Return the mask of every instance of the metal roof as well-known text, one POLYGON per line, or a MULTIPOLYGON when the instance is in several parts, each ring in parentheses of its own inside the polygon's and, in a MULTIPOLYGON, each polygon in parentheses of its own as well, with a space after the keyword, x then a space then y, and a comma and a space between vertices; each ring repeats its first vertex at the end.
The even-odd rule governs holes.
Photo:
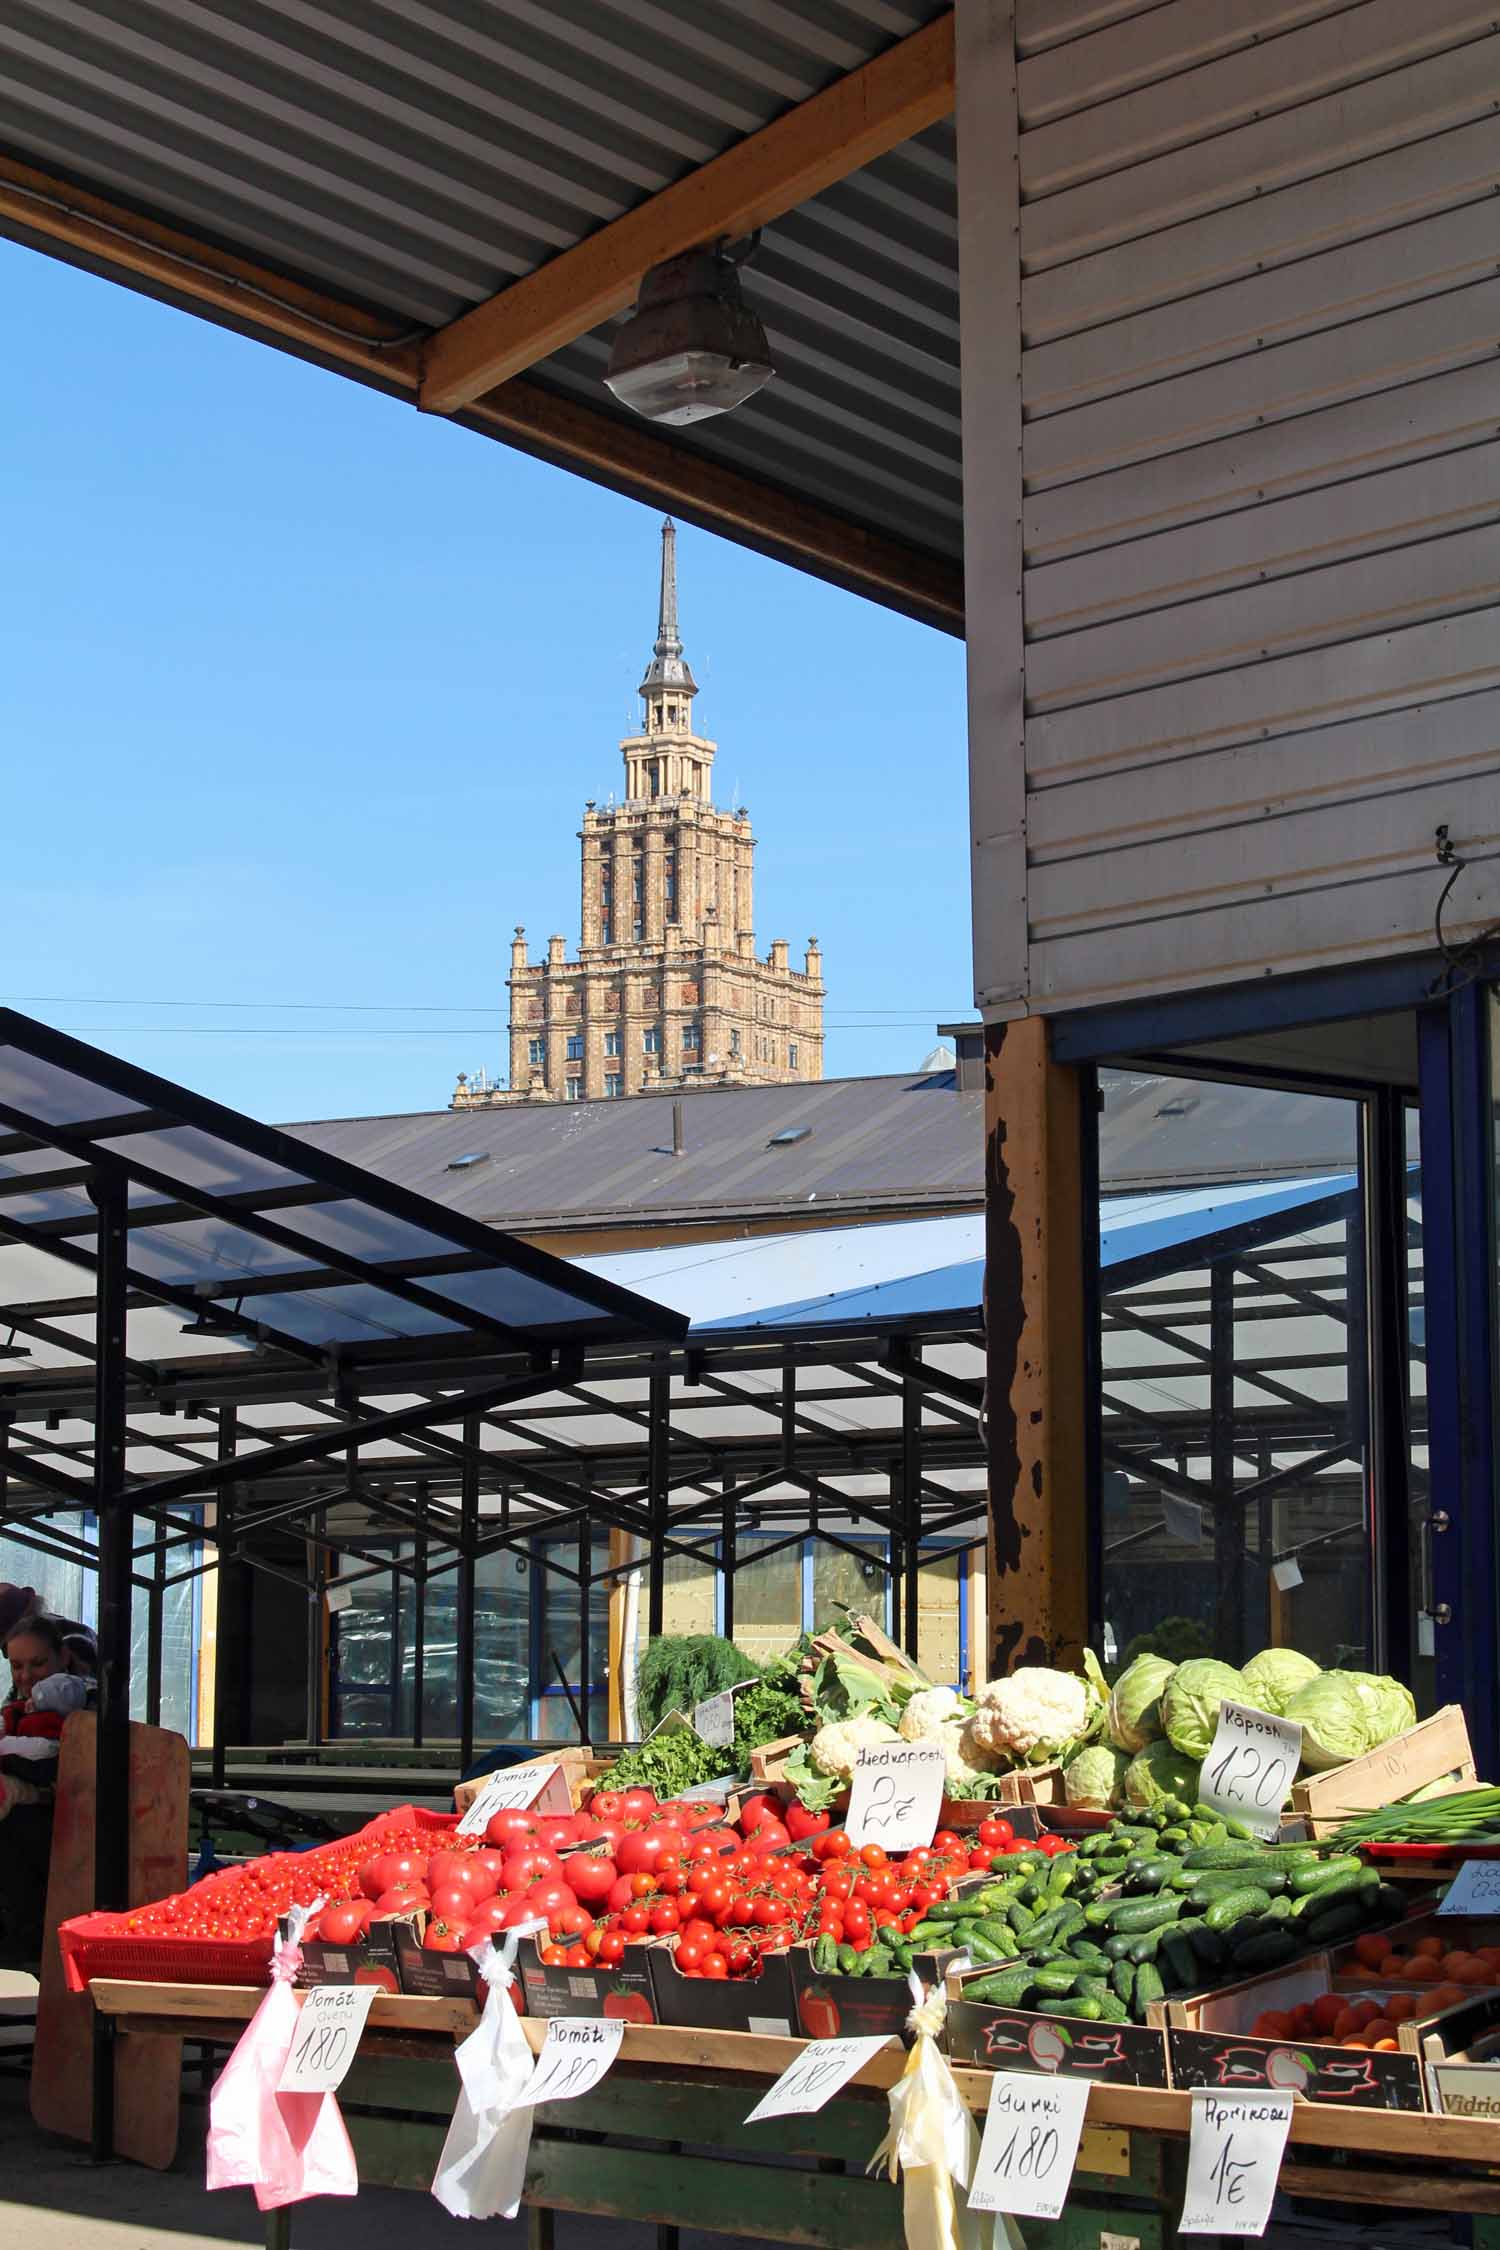
POLYGON ((982 1200, 983 1094, 955 1092, 951 1073, 819 1081, 813 1084, 711 1089, 682 1097, 685 1153, 672 1154, 672 1097, 663 1095, 321 1122, 288 1127, 299 1138, 481 1221, 533 1230, 592 1221, 636 1222, 778 1214, 945 1207, 982 1200), (797 1142, 771 1148, 772 1136, 804 1124, 812 1130, 797 1142), (467 1154, 486 1159, 456 1172, 447 1167, 467 1154))
MULTIPOLYGON (((393 343, 441 327, 945 12, 923 0, 571 0, 565 9, 523 0, 160 0, 14 0, 0 12, 0 153, 383 319, 393 343)), ((961 553, 954 133, 947 123, 917 137, 767 228, 746 285, 772 336, 780 373, 761 401, 670 441, 949 562, 961 553)), ((527 379, 640 431, 599 382, 610 336, 602 330, 537 365, 527 379)), ((254 289, 234 308, 197 307, 255 330, 254 289)), ((46 239, 12 212, 4 228, 20 239, 46 239)), ((108 259, 61 251, 113 272, 108 259)))

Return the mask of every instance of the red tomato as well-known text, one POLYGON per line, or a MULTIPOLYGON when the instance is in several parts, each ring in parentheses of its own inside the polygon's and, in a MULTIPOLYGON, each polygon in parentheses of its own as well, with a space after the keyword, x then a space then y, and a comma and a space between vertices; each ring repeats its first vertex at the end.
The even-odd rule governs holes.
POLYGON ((787 1827, 777 1819, 766 1819, 758 1824, 751 1837, 748 1849, 753 1856, 762 1856, 782 1849, 793 1840, 787 1827))
POLYGON ((498 1915, 497 1928, 508 1929, 537 1918, 537 1911, 528 1894, 518 1893, 504 1900, 487 1901, 481 1911, 488 1911, 492 1906, 498 1915))
POLYGON ((602 1934, 599 1944, 597 1956, 602 1965, 611 1966, 618 1963, 625 1953, 627 1940, 625 1934, 619 1931, 607 1931, 602 1934))
MULTIPOLYGON (((488 1934, 511 1926, 516 1917, 511 1912, 517 1901, 493 1895, 471 1906, 468 1928, 488 1934)), ((476 1942, 472 1937, 466 1937, 466 1943, 476 1942)))
POLYGON ((932 1846, 933 1850, 940 1855, 947 1853, 961 1853, 964 1848, 963 1839, 953 1830, 939 1830, 934 1836, 932 1846))
POLYGON ((426 1887, 404 1884, 384 1893, 375 1901, 374 1914, 378 1918, 411 1913, 429 1904, 426 1887))
POLYGON ((978 1832, 980 1842, 995 1850, 1014 1841, 1014 1826, 1006 1819, 990 1815, 982 1821, 978 1832))
POLYGON ((523 1890, 544 1879, 561 1879, 563 1872, 562 1862, 550 1851, 535 1846, 523 1848, 507 1856, 502 1870, 504 1887, 508 1890, 523 1890))
POLYGON ((607 1893, 605 1904, 611 1913, 618 1912, 633 1903, 632 1878, 627 1875, 619 1875, 607 1893))
POLYGON ((417 1880, 426 1874, 426 1855, 385 1851, 367 1860, 360 1866, 358 1878, 360 1888, 371 1898, 378 1899, 399 1882, 417 1880))
POLYGON ((644 1873, 635 1873, 629 1877, 632 1900, 638 1900, 655 1895, 658 1886, 654 1876, 644 1873))
POLYGON ((840 1860, 849 1856, 852 1849, 847 1833, 841 1829, 823 1834, 815 1840, 812 1846, 814 1857, 820 1861, 840 1860))
POLYGON ((578 1904, 564 1909, 548 1918, 551 1935, 580 1940, 592 1927, 592 1920, 586 1909, 578 1904))
POLYGON ((860 1849, 857 1856, 865 1868, 872 1870, 884 1869, 889 1863, 888 1856, 883 1847, 875 1844, 867 1844, 860 1849))
POLYGON ((533 1817, 529 1812, 518 1808, 508 1808, 496 1812, 489 1821, 486 1830, 486 1839, 489 1844, 504 1851, 518 1839, 529 1837, 534 1833, 533 1817))
POLYGON ((625 1910, 622 1918, 624 1929, 632 1935, 643 1935, 650 1930, 651 1910, 640 1904, 635 1904, 625 1910))
POLYGON ((616 1859, 622 1873, 642 1873, 653 1874, 664 1856, 679 1860, 688 1847, 688 1840, 683 1831, 668 1824, 662 1823, 625 1835, 617 1849, 616 1859))
POLYGON ((322 1941, 342 1946, 356 1943, 367 1928, 373 1912, 372 1901, 355 1902, 338 1902, 325 1908, 317 1920, 316 1935, 322 1941))
POLYGON ((739 1825, 743 1834, 748 1836, 766 1819, 780 1819, 782 1808, 779 1799, 764 1793, 756 1793, 745 1799, 740 1808, 739 1825))
POLYGON ((721 1948, 725 1962, 727 1973, 731 1976, 739 1976, 747 1974, 754 1964, 755 1954, 750 1944, 742 1938, 726 1942, 721 1948))
POLYGON ((677 1931, 681 1919, 677 1905, 669 1900, 663 1900, 650 1913, 650 1931, 656 1935, 666 1935, 677 1931))
POLYGON ((795 1801, 785 1810, 784 1821, 791 1841, 801 1841, 824 1833, 829 1829, 831 1816, 827 1811, 815 1813, 795 1801))
POLYGON ((536 1823, 536 1832, 539 1843, 545 1848, 555 1851, 561 1844, 570 1844, 582 1840, 578 1837, 576 1816, 570 1813, 566 1815, 549 1815, 539 1818, 536 1823))
POLYGON ((594 1817, 602 1822, 622 1819, 623 1801, 621 1791, 604 1789, 595 1791, 589 1801, 589 1810, 594 1817))
POLYGON ((834 1899, 845 1900, 853 1895, 855 1887, 855 1878, 852 1873, 842 1869, 838 1869, 825 1875, 823 1882, 824 1895, 834 1899))
POLYGON ((609 1857, 597 1857, 590 1853, 570 1854, 566 1864, 567 1878, 580 1902, 592 1905, 606 1900, 619 1875, 616 1863, 609 1857))
POLYGON ((629 1821, 644 1821, 656 1810, 658 1801, 654 1792, 647 1787, 638 1786, 625 1789, 621 1794, 620 1813, 623 1818, 629 1821))
POLYGON ((533 1912, 545 1916, 549 1921, 566 1909, 578 1907, 578 1899, 566 1882, 550 1877, 539 1880, 528 1889, 526 1895, 533 1912))
POLYGON ((703 1956, 699 1971, 703 1977, 716 1980, 726 1979, 728 1973, 728 1964, 722 1952, 710 1951, 703 1956))
POLYGON ((543 1964, 551 1966, 566 1966, 568 1949, 563 1945, 555 1943, 543 1944, 540 1950, 540 1957, 543 1964))
POLYGON ((479 1902, 475 1894, 466 1886, 458 1884, 446 1884, 433 1892, 431 1902, 432 1912, 443 1920, 461 1922, 472 1914, 479 1902))
POLYGON ((457 1953, 463 1950, 464 1942, 463 1924, 450 1922, 442 1918, 434 1917, 429 1920, 421 1942, 424 1949, 440 1953, 457 1953))
POLYGON ((675 1950, 675 1956, 678 1967, 686 1973, 698 1970, 708 1950, 706 1940, 694 1937, 680 1937, 675 1950))

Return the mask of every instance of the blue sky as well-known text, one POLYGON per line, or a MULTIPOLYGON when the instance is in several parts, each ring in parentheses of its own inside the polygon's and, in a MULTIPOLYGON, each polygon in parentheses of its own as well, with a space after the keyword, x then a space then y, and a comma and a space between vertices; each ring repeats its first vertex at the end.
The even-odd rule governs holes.
MULTIPOLYGON (((619 750, 654 633, 657 515, 553 469, 33 253, 0 244, 9 349, 0 362, 5 524, 0 676, 8 847, 0 880, 0 999, 268 1120, 444 1107, 459 1068, 503 1068, 504 981, 512 925, 577 941, 577 826, 583 802, 619 786, 619 750)), ((749 804, 757 835, 757 945, 820 936, 829 988, 828 1075, 913 1067, 970 997, 962 661, 958 643, 688 527, 679 540, 683 638, 700 685, 699 722, 720 742, 715 796, 749 804)))

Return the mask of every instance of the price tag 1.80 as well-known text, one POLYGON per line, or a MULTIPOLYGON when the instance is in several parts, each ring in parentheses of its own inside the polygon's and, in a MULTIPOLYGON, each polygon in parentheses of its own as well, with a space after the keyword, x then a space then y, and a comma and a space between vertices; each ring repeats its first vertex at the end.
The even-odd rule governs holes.
POLYGON ((1220 2093, 1196 2088, 1193 2092, 1185 2203, 1179 2226, 1179 2233, 1263 2235, 1271 2210, 1292 2115, 1292 2091, 1220 2093))
POLYGON ((854 2038, 839 2038, 810 2041, 746 2117, 746 2123, 817 2111, 893 2038, 892 2033, 854 2038))
POLYGON ((619 2053, 625 2027, 621 2019, 554 2018, 549 2022, 532 2078, 516 2107, 528 2107, 578 2097, 590 2091, 608 2071, 619 2053))
POLYGON ((937 1827, 945 1787, 946 1763, 942 1747, 932 1743, 893 1743, 861 1751, 855 1764, 845 1830, 853 1850, 876 1843, 890 1852, 905 1852, 931 1843, 937 1827))
POLYGON ((1201 1770, 1198 1792, 1201 1802, 1264 1835, 1275 1836, 1301 1757, 1302 1731, 1301 1725, 1253 1708, 1226 1701, 1221 1704, 1217 1731, 1201 1770))
POLYGON ((311 1988, 302 2000, 296 2031, 277 2084, 277 2093, 323 2093, 335 2091, 353 2062, 377 1988, 369 1985, 324 1985, 311 1988))
POLYGON ((555 1764, 510 1767, 491 1774, 458 1822, 458 1834, 482 1834, 496 1812, 512 1809, 565 1813, 572 1811, 571 1797, 560 1770, 555 1764))
POLYGON ((1015 2072, 997 2072, 992 2082, 984 2132, 967 2197, 970 2209, 1053 2220, 1061 2215, 1071 2183, 1089 2095, 1088 2079, 1041 2077, 1015 2072))

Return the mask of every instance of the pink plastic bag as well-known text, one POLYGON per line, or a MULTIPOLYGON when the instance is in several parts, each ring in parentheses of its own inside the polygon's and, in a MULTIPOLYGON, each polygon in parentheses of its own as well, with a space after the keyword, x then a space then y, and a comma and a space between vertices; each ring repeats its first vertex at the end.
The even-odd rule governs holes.
POLYGON ((299 2009, 291 1988, 301 1961, 300 1939, 312 1910, 292 1909, 288 1939, 277 1943, 271 1966, 272 1984, 211 2092, 207 2150, 207 2188, 250 2186, 260 2210, 267 2211, 317 2195, 355 2195, 359 2186, 354 2154, 334 2094, 278 2094, 276 2088, 297 2028, 299 2009))

